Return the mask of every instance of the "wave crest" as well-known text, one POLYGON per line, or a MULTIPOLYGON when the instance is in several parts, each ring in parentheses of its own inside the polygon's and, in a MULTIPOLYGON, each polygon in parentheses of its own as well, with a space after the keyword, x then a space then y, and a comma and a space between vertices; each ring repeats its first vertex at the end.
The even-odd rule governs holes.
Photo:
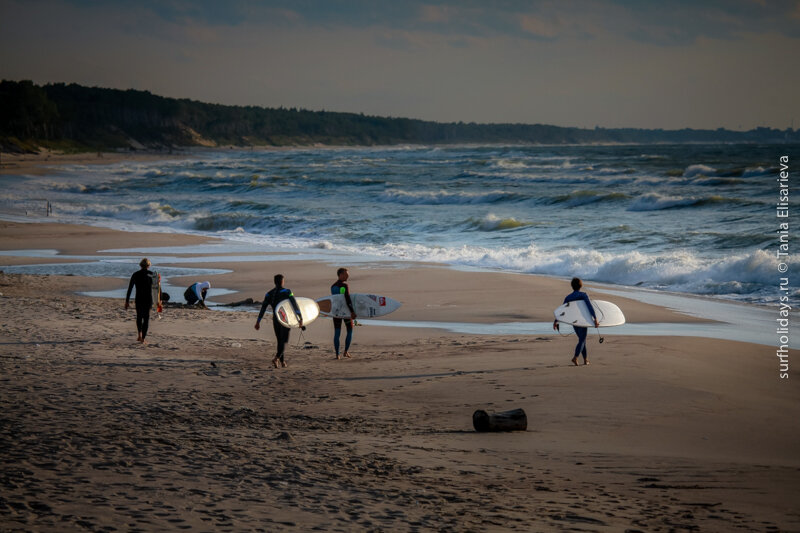
MULTIPOLYGON (((426 261, 482 268, 498 269, 553 276, 575 276, 594 281, 716 296, 743 296, 749 300, 774 301, 775 297, 773 289, 778 263, 774 255, 762 250, 747 254, 732 255, 715 259, 702 258, 692 252, 684 251, 656 254, 645 254, 640 252, 608 253, 592 250, 543 251, 535 245, 523 248, 509 248, 491 249, 477 246, 445 247, 431 247, 417 244, 413 245, 388 244, 370 251, 374 254, 415 261, 426 261)), ((787 276, 800 277, 800 258, 790 258, 787 276)))
POLYGON ((635 199, 628 208, 628 211, 654 211, 679 208, 694 207, 719 204, 743 204, 752 203, 751 201, 735 198, 728 198, 716 195, 712 196, 691 197, 661 195, 657 193, 648 193, 635 199))
POLYGON ((408 205, 458 205, 481 204, 488 204, 518 199, 518 195, 501 191, 492 191, 483 193, 479 193, 436 191, 410 192, 401 190, 386 191, 381 195, 381 199, 387 202, 408 205))
POLYGON ((565 195, 557 196, 550 202, 553 204, 564 204, 569 207, 575 207, 599 202, 610 201, 618 201, 631 198, 627 194, 621 193, 603 193, 591 190, 578 190, 565 195))
POLYGON ((716 169, 712 167, 706 165, 698 164, 687 166, 687 168, 684 171, 683 176, 689 178, 697 177, 702 176, 711 176, 716 174, 716 169))
POLYGON ((518 220, 512 217, 508 218, 502 218, 493 214, 489 214, 481 219, 470 218, 468 222, 470 226, 481 231, 501 231, 514 229, 531 225, 531 223, 518 220))

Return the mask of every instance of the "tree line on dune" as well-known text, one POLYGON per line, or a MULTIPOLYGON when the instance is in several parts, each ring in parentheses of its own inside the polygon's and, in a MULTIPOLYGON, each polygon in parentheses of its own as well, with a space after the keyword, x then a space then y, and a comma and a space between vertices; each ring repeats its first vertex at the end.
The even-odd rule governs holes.
POLYGON ((0 146, 4 151, 31 152, 43 147, 68 151, 139 149, 160 150, 197 146, 236 146, 345 145, 442 144, 472 143, 479 144, 562 144, 633 143, 800 142, 800 130, 761 128, 743 132, 721 129, 713 130, 611 129, 601 128, 587 129, 535 124, 505 124, 443 123, 413 119, 370 116, 364 114, 250 106, 231 106, 158 96, 146 91, 110 89, 60 83, 39 86, 30 81, 4 81, 0 82, 0 146))

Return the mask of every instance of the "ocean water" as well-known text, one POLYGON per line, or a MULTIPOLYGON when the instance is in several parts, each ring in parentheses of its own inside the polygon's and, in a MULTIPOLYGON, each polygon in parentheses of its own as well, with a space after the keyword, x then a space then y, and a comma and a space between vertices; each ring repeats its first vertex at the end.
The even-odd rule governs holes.
POLYGON ((792 232, 799 217, 790 209, 790 219, 777 219, 779 156, 790 156, 790 169, 800 149, 785 145, 627 145, 621 146, 501 146, 329 148, 213 151, 173 160, 102 165, 53 166, 45 176, 6 176, 0 199, 0 210, 8 216, 43 216, 45 201, 51 202, 53 219, 128 229, 198 233, 228 238, 256 251, 295 251, 308 254, 342 253, 401 261, 435 261, 457 266, 569 277, 760 303, 777 301, 779 278, 800 279, 800 261, 790 255, 787 274, 778 272, 778 222, 789 220, 792 232))

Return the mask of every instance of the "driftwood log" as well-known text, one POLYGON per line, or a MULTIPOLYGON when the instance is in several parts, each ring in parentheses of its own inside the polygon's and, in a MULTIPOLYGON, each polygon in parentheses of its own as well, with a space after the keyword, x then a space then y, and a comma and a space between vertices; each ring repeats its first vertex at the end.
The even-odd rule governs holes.
POLYGON ((515 409, 513 410, 489 415, 486 411, 478 410, 473 414, 473 424, 476 431, 483 432, 525 431, 527 428, 527 417, 523 409, 515 409))

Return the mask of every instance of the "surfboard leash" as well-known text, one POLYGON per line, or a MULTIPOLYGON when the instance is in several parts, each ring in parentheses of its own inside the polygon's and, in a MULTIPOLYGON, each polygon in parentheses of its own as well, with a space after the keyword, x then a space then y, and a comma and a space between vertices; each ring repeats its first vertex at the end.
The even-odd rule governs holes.
MULTIPOLYGON (((599 338, 599 342, 601 345, 604 341, 604 338, 600 332, 599 327, 596 327, 597 333, 599 338)), ((598 323, 605 318, 604 314, 600 308, 598 307, 599 308, 595 308, 597 312, 599 312, 602 318, 598 319, 598 323)))
POLYGON ((298 348, 304 340, 304 329, 300 328, 300 331, 298 340, 296 344, 295 343, 295 348, 298 348))

